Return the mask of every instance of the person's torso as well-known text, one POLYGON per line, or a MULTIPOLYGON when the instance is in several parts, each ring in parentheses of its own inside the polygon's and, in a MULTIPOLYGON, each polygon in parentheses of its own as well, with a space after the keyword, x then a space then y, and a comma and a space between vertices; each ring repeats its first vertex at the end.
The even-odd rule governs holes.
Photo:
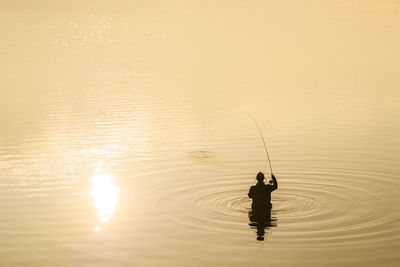
POLYGON ((254 192, 253 203, 257 204, 269 204, 271 199, 271 185, 259 184, 255 186, 254 187, 254 192))

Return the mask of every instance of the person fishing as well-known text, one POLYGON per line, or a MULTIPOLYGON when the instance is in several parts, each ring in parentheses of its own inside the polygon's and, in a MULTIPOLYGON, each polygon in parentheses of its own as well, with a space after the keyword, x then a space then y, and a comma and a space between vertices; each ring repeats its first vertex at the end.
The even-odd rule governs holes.
POLYGON ((257 122, 253 116, 249 113, 250 116, 253 120, 258 129, 260 135, 263 142, 268 161, 270 170, 271 171, 272 185, 264 183, 264 175, 261 171, 257 174, 256 178, 258 182, 255 186, 251 186, 248 195, 253 201, 252 206, 253 211, 256 209, 271 209, 272 205, 271 204, 271 192, 278 188, 278 184, 276 179, 273 173, 272 168, 271 162, 265 140, 261 130, 257 122))
POLYGON ((265 151, 266 153, 272 181, 267 184, 263 183, 265 178, 263 173, 259 172, 256 177, 257 181, 256 185, 250 187, 248 197, 252 199, 252 208, 249 212, 250 226, 252 227, 256 227, 257 231, 257 240, 261 241, 264 240, 265 229, 269 227, 276 226, 276 219, 271 219, 271 210, 272 206, 271 201, 271 192, 275 191, 278 187, 278 184, 274 174, 273 174, 271 162, 268 151, 266 143, 261 130, 257 122, 253 116, 249 113, 250 116, 253 120, 258 129, 260 135, 263 142, 265 151))
POLYGON ((264 181, 265 178, 263 173, 259 172, 256 177, 257 181, 256 185, 250 187, 248 195, 252 200, 252 207, 253 211, 264 210, 271 209, 272 206, 271 201, 271 192, 275 191, 278 187, 278 184, 274 174, 271 174, 272 184, 265 184, 264 181))

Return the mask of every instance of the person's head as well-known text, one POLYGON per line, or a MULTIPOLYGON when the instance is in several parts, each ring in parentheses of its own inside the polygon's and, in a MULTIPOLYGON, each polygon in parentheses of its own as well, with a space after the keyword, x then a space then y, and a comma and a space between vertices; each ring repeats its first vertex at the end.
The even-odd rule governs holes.
POLYGON ((259 182, 263 182, 264 178, 265 178, 263 173, 261 172, 259 172, 256 177, 257 181, 259 182))

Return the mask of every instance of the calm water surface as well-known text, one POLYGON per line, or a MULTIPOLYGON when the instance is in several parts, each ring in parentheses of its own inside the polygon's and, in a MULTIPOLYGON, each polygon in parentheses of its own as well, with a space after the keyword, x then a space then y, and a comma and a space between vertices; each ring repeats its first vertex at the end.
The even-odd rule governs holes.
POLYGON ((0 101, 0 266, 391 266, 400 264, 400 179, 400 100, 398 71, 400 67, 400 4, 395 1, 368 1, 333 1, 323 4, 318 1, 282 2, 265 1, 141 2, 89 3, 69 2, 64 4, 36 1, 23 6, 9 2, 1 12, 2 56, 0 101), (267 140, 273 167, 280 187, 272 195, 272 227, 267 228, 264 242, 256 241, 256 229, 249 226, 248 214, 251 203, 246 194, 258 171, 269 172, 262 142, 248 111, 257 119, 267 140))

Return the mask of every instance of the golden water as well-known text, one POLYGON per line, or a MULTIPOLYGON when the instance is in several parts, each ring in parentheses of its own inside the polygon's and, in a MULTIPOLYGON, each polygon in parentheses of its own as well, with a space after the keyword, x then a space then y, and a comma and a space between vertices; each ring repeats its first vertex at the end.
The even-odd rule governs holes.
POLYGON ((272 265, 295 266, 398 266, 400 259, 399 203, 400 139, 400 77, 400 3, 396 1, 109 1, 33 1, 25 3, 7 1, 1 7, 0 131, 0 266, 263 266, 272 265), (259 170, 269 172, 264 149, 256 127, 247 113, 251 113, 258 121, 266 138, 279 189, 272 194, 274 227, 269 227, 263 242, 256 240, 256 230, 249 226, 248 212, 251 204, 247 192, 259 170))

